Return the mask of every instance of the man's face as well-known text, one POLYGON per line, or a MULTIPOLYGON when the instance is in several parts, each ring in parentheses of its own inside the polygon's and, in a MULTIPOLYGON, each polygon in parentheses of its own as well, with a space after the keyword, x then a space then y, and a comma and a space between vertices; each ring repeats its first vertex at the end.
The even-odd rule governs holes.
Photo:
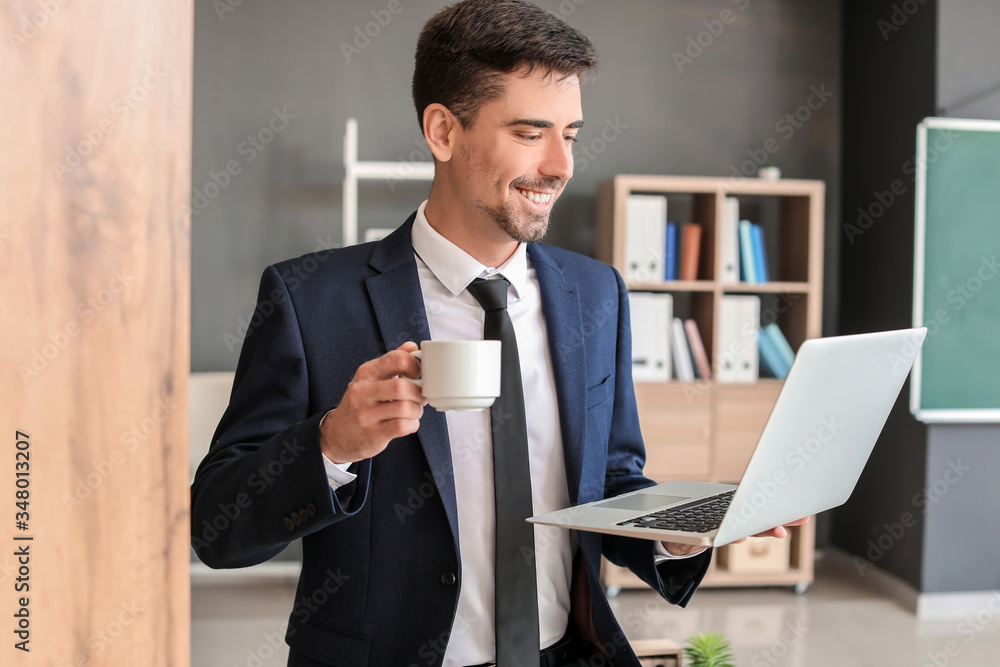
POLYGON ((456 157, 458 194, 466 204, 501 231, 518 242, 536 242, 547 232, 551 208, 573 173, 572 145, 583 122, 579 80, 575 76, 560 80, 558 75, 533 74, 528 76, 516 73, 506 76, 506 91, 502 98, 487 103, 481 107, 471 128, 461 131, 456 157))

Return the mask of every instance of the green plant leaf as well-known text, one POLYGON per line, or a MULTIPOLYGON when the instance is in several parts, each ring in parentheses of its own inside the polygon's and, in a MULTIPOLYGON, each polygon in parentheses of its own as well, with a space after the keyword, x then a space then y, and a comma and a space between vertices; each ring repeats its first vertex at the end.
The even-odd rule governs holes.
POLYGON ((735 667, 729 641, 721 634, 713 632, 693 635, 687 639, 684 653, 691 667, 735 667))

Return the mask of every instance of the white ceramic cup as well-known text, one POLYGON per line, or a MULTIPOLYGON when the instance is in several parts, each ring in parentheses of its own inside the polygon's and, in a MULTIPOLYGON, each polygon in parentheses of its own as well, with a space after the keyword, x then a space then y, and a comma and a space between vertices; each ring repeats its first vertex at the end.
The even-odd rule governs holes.
POLYGON ((431 406, 439 410, 472 411, 489 408, 500 394, 501 382, 501 342, 496 340, 426 340, 421 342, 421 349, 409 353, 421 361, 421 379, 405 378, 421 387, 421 392, 431 406))

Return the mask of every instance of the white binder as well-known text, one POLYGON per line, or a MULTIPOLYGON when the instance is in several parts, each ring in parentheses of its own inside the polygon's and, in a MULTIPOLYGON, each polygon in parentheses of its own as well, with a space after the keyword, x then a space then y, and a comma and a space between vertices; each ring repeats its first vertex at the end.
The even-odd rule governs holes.
POLYGON ((669 332, 672 315, 672 296, 668 294, 634 292, 629 294, 632 341, 632 369, 634 382, 662 382, 671 380, 671 364, 669 344, 669 332))
POLYGON ((660 281, 664 279, 667 206, 666 196, 629 194, 626 205, 626 263, 625 279, 636 281, 660 281))
POLYGON ((719 346, 717 353, 718 364, 717 379, 721 382, 746 383, 757 382, 759 375, 758 341, 760 318, 760 297, 753 295, 726 295, 722 296, 718 338, 719 346))
POLYGON ((721 260, 722 264, 722 274, 721 278, 724 283, 739 283, 739 233, 738 229, 739 219, 739 200, 734 197, 726 197, 724 201, 721 232, 722 238, 721 260))

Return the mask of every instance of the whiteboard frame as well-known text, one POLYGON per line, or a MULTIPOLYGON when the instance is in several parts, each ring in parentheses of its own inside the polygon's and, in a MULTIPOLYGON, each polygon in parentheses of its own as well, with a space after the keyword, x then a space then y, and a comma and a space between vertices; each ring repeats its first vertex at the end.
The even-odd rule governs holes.
MULTIPOLYGON (((925 200, 927 169, 927 130, 932 129, 954 129, 958 130, 1000 132, 1000 121, 991 120, 927 117, 917 127, 917 167, 915 197, 914 290, 913 327, 923 326, 925 228, 926 218, 925 200)), ((922 348, 918 352, 911 376, 910 389, 910 410, 916 419, 924 423, 1000 423, 1000 409, 921 409, 920 404, 922 358, 922 348)))

